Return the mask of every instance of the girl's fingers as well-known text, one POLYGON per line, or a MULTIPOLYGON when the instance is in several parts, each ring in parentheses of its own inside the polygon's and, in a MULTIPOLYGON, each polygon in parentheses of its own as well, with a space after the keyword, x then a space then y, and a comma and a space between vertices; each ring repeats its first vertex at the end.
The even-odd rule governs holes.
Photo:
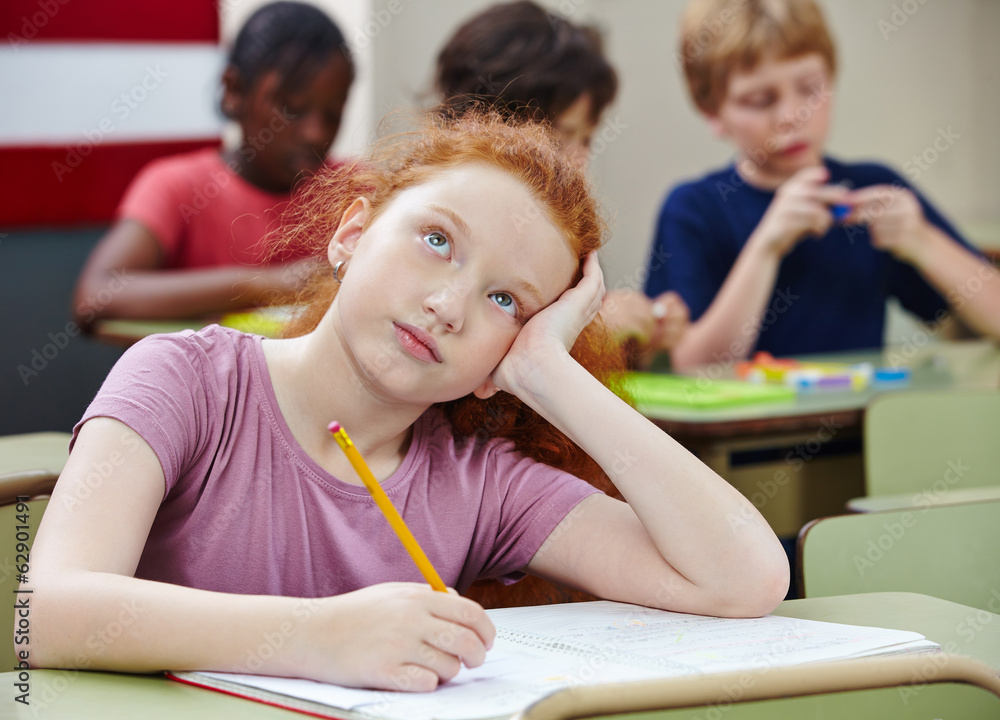
POLYGON ((432 616, 448 624, 465 630, 468 634, 466 642, 476 642, 482 647, 482 651, 476 651, 466 647, 462 656, 469 655, 483 654, 487 648, 492 647, 496 631, 495 627, 483 608, 475 601, 455 595, 435 593, 432 597, 435 604, 431 609, 432 616))
POLYGON ((384 689, 389 690, 417 692, 430 692, 436 689, 442 680, 441 676, 436 672, 420 664, 403 664, 400 668, 399 677, 393 679, 384 689))

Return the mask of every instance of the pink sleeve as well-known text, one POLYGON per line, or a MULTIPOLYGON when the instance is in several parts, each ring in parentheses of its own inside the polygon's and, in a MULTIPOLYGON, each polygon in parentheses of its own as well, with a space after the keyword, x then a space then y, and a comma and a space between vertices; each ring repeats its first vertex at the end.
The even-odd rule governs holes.
POLYGON ((195 344, 189 340, 191 330, 175 334, 150 336, 130 347, 114 366, 95 397, 73 430, 72 446, 83 424, 94 417, 108 417, 118 420, 132 429, 151 447, 160 462, 165 478, 165 497, 181 475, 202 452, 207 423, 211 422, 211 389, 198 367, 202 359, 195 344))
POLYGON ((168 162, 160 160, 148 164, 133 180, 127 189, 116 211, 116 220, 132 220, 140 223, 152 233, 163 248, 166 256, 171 257, 176 251, 186 226, 179 209, 190 201, 183 173, 178 170, 176 161, 172 159, 168 162))
POLYGON ((508 584, 524 577, 523 569, 556 527, 584 498, 601 491, 575 476, 521 455, 505 443, 491 453, 494 506, 489 501, 490 490, 485 494, 483 506, 480 510, 480 530, 486 530, 484 524, 489 526, 486 536, 493 535, 493 544, 480 572, 480 577, 495 577, 508 584))

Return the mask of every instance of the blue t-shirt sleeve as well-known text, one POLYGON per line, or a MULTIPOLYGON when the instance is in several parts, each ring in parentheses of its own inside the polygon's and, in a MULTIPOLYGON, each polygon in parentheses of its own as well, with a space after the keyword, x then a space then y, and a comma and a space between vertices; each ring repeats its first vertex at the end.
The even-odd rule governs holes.
POLYGON ((697 320, 709 306, 717 293, 734 258, 722 257, 726 254, 717 244, 719 232, 711 226, 712 209, 707 207, 702 192, 691 183, 674 188, 665 201, 658 216, 654 240, 647 263, 647 277, 644 290, 649 297, 653 298, 670 289, 678 292, 689 308, 692 321, 697 320))
MULTIPOLYGON (((947 300, 912 266, 906 263, 894 260, 889 271, 889 293, 897 298, 903 307, 926 321, 933 320, 942 311, 948 308, 947 300)), ((950 237, 975 256, 981 258, 982 254, 965 240, 954 226, 916 189, 895 172, 887 168, 882 168, 887 176, 886 183, 906 188, 913 192, 920 204, 925 217, 929 222, 950 237)))

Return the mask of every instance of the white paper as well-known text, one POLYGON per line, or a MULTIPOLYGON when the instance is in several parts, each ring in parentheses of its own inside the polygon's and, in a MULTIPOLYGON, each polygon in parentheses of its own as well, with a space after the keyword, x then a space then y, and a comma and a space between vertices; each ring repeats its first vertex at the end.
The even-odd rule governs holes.
POLYGON ((773 616, 750 619, 727 619, 661 611, 620 603, 599 601, 591 602, 488 610, 497 630, 497 639, 481 668, 463 669, 456 678, 430 693, 359 690, 298 679, 218 673, 198 674, 378 717, 414 720, 459 720, 512 715, 538 699, 565 687, 706 673, 753 669, 938 648, 918 633, 773 616))

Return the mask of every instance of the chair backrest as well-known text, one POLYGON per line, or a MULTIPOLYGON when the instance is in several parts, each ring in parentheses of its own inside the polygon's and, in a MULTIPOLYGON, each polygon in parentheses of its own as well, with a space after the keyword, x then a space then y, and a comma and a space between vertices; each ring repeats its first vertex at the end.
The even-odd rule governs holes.
POLYGON ((7 474, 25 471, 45 470, 58 475, 68 460, 70 433, 62 432, 38 432, 0 436, 0 474, 7 474))
POLYGON ((42 499, 4 505, 0 506, 0 595, 3 600, 0 604, 0 666, 6 671, 13 670, 17 665, 17 650, 31 650, 30 640, 31 634, 31 593, 15 593, 19 588, 19 577, 23 575, 27 577, 26 589, 30 589, 31 572, 30 563, 30 548, 48 500, 42 499), (15 629, 21 630, 19 637, 28 639, 15 645, 15 629), (17 602, 28 604, 28 609, 21 612, 14 607, 17 602), (20 627, 15 625, 21 621, 20 627))
POLYGON ((1000 602, 1000 499, 976 503, 919 507, 914 510, 864 513, 824 518, 806 524, 799 536, 800 591, 804 597, 813 597, 887 591, 905 591, 925 594, 984 610, 995 610, 1000 602))
POLYGON ((875 397, 866 410, 864 421, 864 452, 867 495, 891 495, 922 491, 941 492, 951 489, 1000 485, 1000 391, 950 391, 910 391, 885 394, 875 397))

